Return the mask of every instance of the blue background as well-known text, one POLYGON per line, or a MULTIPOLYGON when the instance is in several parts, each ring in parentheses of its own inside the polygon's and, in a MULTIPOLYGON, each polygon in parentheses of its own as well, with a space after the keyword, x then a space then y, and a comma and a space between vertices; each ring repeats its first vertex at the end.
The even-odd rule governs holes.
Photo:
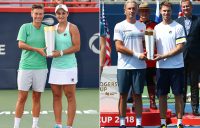
MULTIPOLYGON (((0 23, 0 45, 5 44, 5 50, 6 54, 4 55, 0 55, 0 89, 16 89, 17 87, 17 71, 21 53, 21 49, 18 48, 18 43, 16 40, 18 34, 19 28, 20 28, 22 24, 27 23, 32 21, 32 19, 30 13, 5 13, 1 12, 0 15, 1 22, 0 23)), ((98 25, 99 17, 99 13, 95 13, 93 12, 91 13, 70 13, 68 20, 69 21, 75 24, 76 24, 79 29, 81 37, 81 47, 80 51, 76 54, 78 65, 78 79, 79 81, 77 87, 82 88, 95 88, 99 86, 99 54, 93 52, 89 47, 89 40, 94 34, 99 32, 99 23, 98 25)), ((97 38, 93 43, 96 48, 99 49, 99 39, 97 38)), ((51 59, 48 59, 48 67, 50 67, 51 59)), ((46 87, 49 87, 48 83, 46 87)))

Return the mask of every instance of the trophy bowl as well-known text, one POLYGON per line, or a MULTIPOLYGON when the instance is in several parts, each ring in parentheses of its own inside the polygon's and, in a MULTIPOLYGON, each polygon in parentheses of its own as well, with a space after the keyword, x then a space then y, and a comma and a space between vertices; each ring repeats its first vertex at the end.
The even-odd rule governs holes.
POLYGON ((149 60, 153 60, 154 58, 154 53, 155 43, 153 33, 153 31, 149 30, 147 31, 145 31, 145 44, 147 55, 147 57, 149 60))
POLYGON ((55 49, 55 27, 53 26, 46 26, 44 27, 45 37, 46 51, 47 56, 52 56, 52 51, 56 50, 55 49))

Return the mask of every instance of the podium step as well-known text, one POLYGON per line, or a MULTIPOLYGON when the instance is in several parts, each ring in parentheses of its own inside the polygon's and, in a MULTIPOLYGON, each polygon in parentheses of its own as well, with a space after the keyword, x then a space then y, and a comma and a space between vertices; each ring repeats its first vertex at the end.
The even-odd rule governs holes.
MULTIPOLYGON (((142 125, 145 126, 159 126, 160 124, 160 115, 159 110, 154 110, 147 108, 143 108, 142 119, 142 125)), ((119 117, 117 112, 107 113, 109 112, 101 112, 100 115, 100 126, 102 127, 106 127, 119 126, 119 117)), ((136 124, 136 117, 135 112, 134 112, 129 109, 127 109, 126 125, 129 126, 135 126, 136 124)), ((168 110, 167 113, 167 123, 171 122, 170 118, 172 114, 171 110, 168 110)))
MULTIPOLYGON (((187 113, 183 116, 183 120, 182 120, 184 125, 195 126, 196 125, 200 126, 200 116, 195 116, 189 113, 187 113)), ((171 122, 169 123, 173 124, 176 124, 177 120, 176 116, 174 115, 172 115, 171 118, 171 122)))
MULTIPOLYGON (((159 110, 154 110, 147 108, 143 108, 142 119, 142 125, 145 126, 159 126, 160 124, 160 114, 159 110)), ((101 112, 100 115, 100 126, 103 127, 110 127, 119 126, 119 119, 118 112, 114 112, 110 113, 111 112, 101 112)), ((195 116, 189 113, 186 113, 183 117, 183 124, 187 126, 200 126, 200 116, 195 116)), ((127 109, 127 113, 126 122, 127 126, 135 126, 136 124, 136 116, 134 111, 131 111, 133 110, 129 108, 127 109)), ((177 119, 175 114, 173 114, 171 110, 168 110, 167 113, 167 124, 176 125, 177 121, 177 119)))

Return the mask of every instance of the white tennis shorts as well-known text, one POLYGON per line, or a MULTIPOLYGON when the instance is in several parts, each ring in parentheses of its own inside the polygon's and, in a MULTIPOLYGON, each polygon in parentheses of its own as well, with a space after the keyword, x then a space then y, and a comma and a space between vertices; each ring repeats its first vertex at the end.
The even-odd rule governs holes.
POLYGON ((32 85, 32 90, 36 91, 37 92, 44 92, 45 84, 46 86, 46 81, 47 77, 48 69, 41 69, 39 70, 18 70, 18 76, 17 80, 18 86, 18 90, 26 91, 30 91, 29 90, 32 85))
POLYGON ((51 68, 50 71, 49 79, 48 83, 53 84, 61 85, 76 84, 78 81, 77 71, 77 67, 73 68, 67 69, 61 69, 51 68))

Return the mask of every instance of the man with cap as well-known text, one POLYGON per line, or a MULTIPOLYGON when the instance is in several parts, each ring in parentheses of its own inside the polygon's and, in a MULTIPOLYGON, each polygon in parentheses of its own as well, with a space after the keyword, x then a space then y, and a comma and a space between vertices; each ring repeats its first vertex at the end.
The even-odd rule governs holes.
POLYGON ((66 120, 67 126, 64 128, 72 128, 73 122, 75 117, 76 109, 76 97, 75 99, 76 84, 78 81, 77 72, 77 61, 75 55, 75 53, 79 51, 80 49, 80 34, 78 29, 76 25, 72 23, 68 22, 67 18, 69 14, 67 6, 62 4, 60 4, 56 6, 55 11, 57 19, 59 23, 55 26, 56 30, 55 43, 55 51, 53 51, 53 55, 52 56, 53 58, 51 66, 49 78, 49 82, 51 85, 51 87, 53 95, 53 106, 56 124, 55 124, 54 128, 62 128, 62 91, 64 91, 65 97, 66 95, 68 105, 67 112, 67 122, 66 120))
MULTIPOLYGON (((154 60, 147 60, 146 63, 147 63, 146 76, 147 89, 148 91, 150 102, 150 108, 153 109, 157 109, 156 103, 155 100, 155 84, 156 68, 156 61, 154 60)), ((146 30, 149 31, 153 31, 154 27, 156 26, 156 22, 152 21, 149 19, 150 15, 150 10, 149 6, 147 2, 142 2, 139 6, 139 7, 140 22, 143 22, 146 26, 146 30)))

